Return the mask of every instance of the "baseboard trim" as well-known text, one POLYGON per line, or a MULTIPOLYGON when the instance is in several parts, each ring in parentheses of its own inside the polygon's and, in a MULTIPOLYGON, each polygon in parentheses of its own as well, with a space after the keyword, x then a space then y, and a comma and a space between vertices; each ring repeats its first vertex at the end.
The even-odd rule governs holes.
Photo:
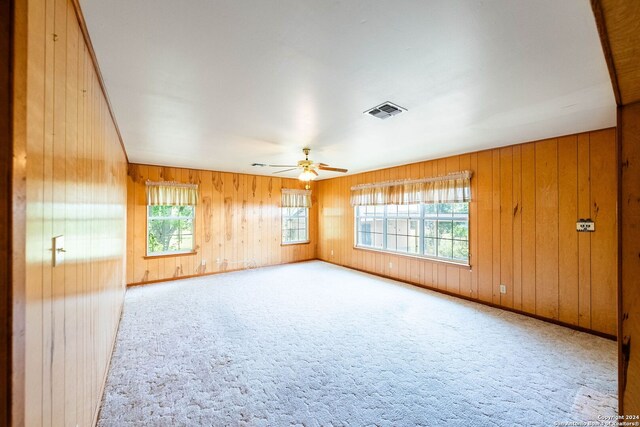
POLYGON ((114 336, 112 342, 110 351, 108 357, 108 362, 104 374, 100 389, 98 402, 94 412, 92 427, 96 427, 99 419, 100 412, 102 408, 101 404, 103 399, 107 380, 116 343, 123 312, 125 296, 126 292, 126 287, 124 287, 121 301, 119 309, 118 321, 115 330, 114 336))
POLYGON ((394 277, 385 275, 330 261, 319 259, 321 261, 346 268, 384 278, 404 283, 446 295, 477 303, 487 306, 522 315, 549 323, 569 328, 581 332, 587 333, 617 342, 617 337, 613 335, 556 320, 512 308, 502 306, 489 302, 469 297, 412 281, 399 279, 394 277))
POLYGON ((282 265, 292 264, 309 261, 318 260, 320 259, 314 257, 314 258, 303 259, 299 260, 282 263, 265 265, 256 267, 248 268, 227 269, 220 271, 214 271, 191 275, 187 275, 168 278, 160 279, 156 279, 147 281, 135 282, 127 284, 127 287, 132 287, 145 285, 157 283, 174 281, 179 280, 195 278, 227 273, 234 272, 257 269, 282 265))

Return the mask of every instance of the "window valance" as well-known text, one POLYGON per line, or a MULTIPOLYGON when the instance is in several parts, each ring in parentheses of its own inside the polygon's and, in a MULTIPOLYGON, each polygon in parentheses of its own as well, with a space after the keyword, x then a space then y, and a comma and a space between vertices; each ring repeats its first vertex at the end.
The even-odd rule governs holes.
POLYGON ((197 205, 198 201, 198 184, 187 184, 167 181, 161 182, 156 182, 146 181, 146 188, 147 204, 151 206, 156 205, 197 205))
POLYGON ((282 207, 303 207, 310 208, 312 203, 311 200, 311 190, 289 189, 283 188, 281 189, 282 199, 282 207))
POLYGON ((470 182, 472 171, 462 171, 443 176, 412 180, 395 181, 360 185, 352 187, 350 201, 352 206, 367 205, 383 205, 394 204, 399 205, 425 203, 446 203, 467 202, 471 200, 470 182))

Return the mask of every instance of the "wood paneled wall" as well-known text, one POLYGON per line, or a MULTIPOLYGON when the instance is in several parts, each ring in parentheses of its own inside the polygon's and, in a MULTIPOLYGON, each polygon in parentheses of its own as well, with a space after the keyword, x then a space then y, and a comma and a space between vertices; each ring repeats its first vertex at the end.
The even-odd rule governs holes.
MULTIPOLYGON (((127 269, 127 283, 131 284, 199 275, 307 260, 316 258, 317 226, 317 202, 310 210, 310 244, 281 245, 281 188, 303 188, 298 180, 275 177, 131 164, 129 168, 128 188, 127 269), (146 257, 146 202, 145 183, 148 179, 155 181, 175 181, 198 184, 200 200, 195 217, 195 236, 196 254, 164 257, 146 257)), ((315 186, 312 182, 312 199, 316 198, 315 186)))
POLYGON ((19 94, 25 106, 25 126, 27 179, 26 188, 26 280, 25 324, 26 358, 23 423, 28 426, 60 425, 71 426, 91 426, 95 421, 118 323, 125 289, 126 187, 127 162, 113 121, 72 2, 67 0, 30 0, 22 4, 26 19, 26 70, 21 70, 26 76, 26 90, 19 94), (64 234, 66 253, 62 265, 52 267, 52 237, 64 234))
POLYGON ((319 230, 319 259, 415 283, 486 302, 616 336, 617 228, 617 186, 615 129, 601 130, 461 155, 322 181, 318 182, 319 230), (401 179, 436 176, 459 170, 473 170, 470 210, 470 268, 418 258, 354 248, 354 211, 349 203, 350 187, 359 184, 401 179), (578 218, 595 219, 595 233, 577 233, 575 224, 578 218), (507 284, 507 294, 500 294, 499 284, 507 284))

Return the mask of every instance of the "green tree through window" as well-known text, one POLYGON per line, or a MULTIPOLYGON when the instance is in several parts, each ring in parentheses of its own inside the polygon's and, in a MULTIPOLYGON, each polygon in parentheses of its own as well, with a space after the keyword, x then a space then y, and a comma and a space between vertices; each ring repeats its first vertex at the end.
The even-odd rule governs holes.
POLYGON ((194 227, 194 217, 195 211, 194 206, 189 206, 185 205, 179 206, 160 205, 156 206, 148 206, 148 214, 147 255, 153 255, 186 252, 192 251, 194 247, 193 235, 194 227))

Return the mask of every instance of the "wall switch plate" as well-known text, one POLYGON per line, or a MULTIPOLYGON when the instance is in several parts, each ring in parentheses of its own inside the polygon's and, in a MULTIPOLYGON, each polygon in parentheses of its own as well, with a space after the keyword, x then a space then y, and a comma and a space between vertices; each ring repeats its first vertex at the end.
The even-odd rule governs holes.
POLYGON ((334 251, 332 249, 330 252, 331 257, 332 256, 334 255, 334 251))
POLYGON ((206 266, 206 260, 202 260, 201 264, 202 266, 206 266))
POLYGON ((505 284, 501 284, 500 287, 500 292, 501 294, 505 294, 507 293, 507 289, 505 284))
POLYGON ((590 219, 579 219, 576 223, 576 230, 579 232, 594 232, 595 230, 595 222, 590 219))
POLYGON ((66 249, 65 248, 64 235, 61 235, 53 237, 52 242, 52 264, 54 267, 59 265, 63 263, 64 261, 66 249))
POLYGON ((389 262, 389 269, 392 269, 393 267, 393 263, 391 262, 389 262))

